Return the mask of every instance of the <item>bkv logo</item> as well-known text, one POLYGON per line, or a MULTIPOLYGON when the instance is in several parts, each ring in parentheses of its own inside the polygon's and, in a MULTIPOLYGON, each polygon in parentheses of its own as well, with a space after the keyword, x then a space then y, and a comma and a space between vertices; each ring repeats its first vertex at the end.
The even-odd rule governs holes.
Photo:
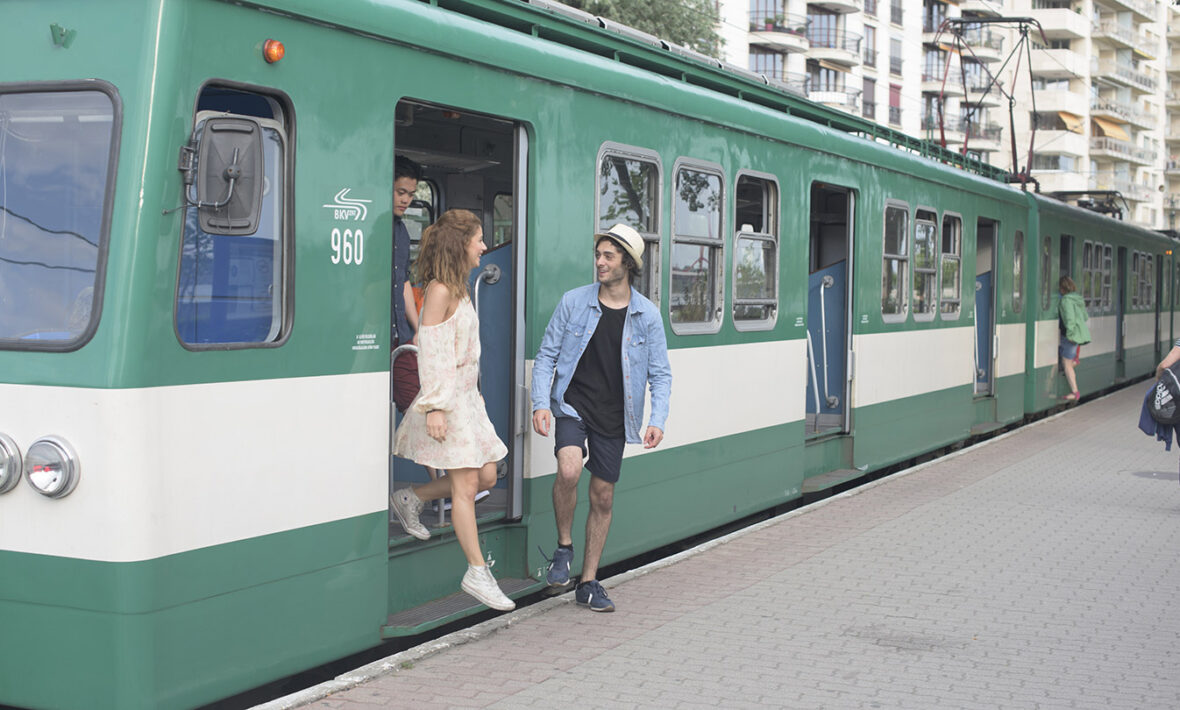
POLYGON ((335 195, 334 202, 322 205, 328 209, 333 210, 335 220, 343 220, 362 221, 366 218, 368 209, 366 205, 372 202, 372 200, 347 197, 352 188, 344 188, 335 195))

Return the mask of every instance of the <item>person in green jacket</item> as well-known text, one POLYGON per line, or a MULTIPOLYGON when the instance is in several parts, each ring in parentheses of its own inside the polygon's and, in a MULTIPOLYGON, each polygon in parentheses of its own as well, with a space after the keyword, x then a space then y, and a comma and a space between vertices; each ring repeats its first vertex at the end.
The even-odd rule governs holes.
POLYGON ((1062 276, 1059 281, 1059 290, 1061 295, 1058 305, 1059 326, 1061 333, 1059 351, 1063 366, 1064 373, 1071 391, 1062 398, 1073 402, 1080 398, 1076 379, 1075 368, 1080 358, 1080 346, 1091 342, 1091 335, 1087 324, 1088 316, 1083 298, 1076 291, 1076 285, 1069 276, 1062 276))

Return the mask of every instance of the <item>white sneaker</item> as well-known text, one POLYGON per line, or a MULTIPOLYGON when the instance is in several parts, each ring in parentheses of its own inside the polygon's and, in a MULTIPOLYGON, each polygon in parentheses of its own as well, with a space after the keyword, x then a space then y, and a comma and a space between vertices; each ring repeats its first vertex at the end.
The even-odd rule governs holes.
POLYGON ((426 540, 430 538, 430 531, 422 525, 419 519, 423 506, 422 502, 410 487, 396 490, 390 497, 391 506, 398 520, 407 533, 420 540, 426 540))
POLYGON ((515 608, 515 603, 504 594, 487 566, 481 566, 477 567, 469 565, 468 569, 463 578, 461 585, 462 590, 490 608, 503 611, 509 611, 515 608))

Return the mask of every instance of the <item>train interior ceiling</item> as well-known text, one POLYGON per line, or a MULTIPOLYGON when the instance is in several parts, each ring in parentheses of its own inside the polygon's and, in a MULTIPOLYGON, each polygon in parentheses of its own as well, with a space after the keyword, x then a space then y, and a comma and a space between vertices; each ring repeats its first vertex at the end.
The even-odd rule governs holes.
POLYGON ((396 108, 395 148, 397 152, 422 166, 423 176, 415 201, 405 216, 416 247, 422 230, 447 209, 468 209, 483 220, 485 240, 489 250, 511 241, 515 132, 513 122, 451 108, 403 100, 396 108))
MULTIPOLYGON (((513 122, 453 108, 404 100, 397 105, 394 140, 396 153, 420 164, 423 177, 404 218, 412 239, 411 262, 417 258, 422 231, 448 209, 467 209, 481 218, 487 251, 481 261, 481 271, 473 272, 471 296, 479 313, 481 336, 481 389, 492 424, 510 450, 508 458, 499 464, 497 486, 477 500, 476 516, 483 521, 511 516, 513 476, 508 473, 516 470, 510 399, 513 375, 513 306, 516 284, 514 273, 514 204, 518 126, 513 122), (494 268, 498 280, 493 283, 476 277, 494 268)), ((440 473, 395 456, 390 469, 390 490, 426 482, 440 473)), ((428 504, 422 515, 423 524, 436 529, 449 526, 449 501, 438 500, 428 504)), ((405 539, 404 529, 391 519, 390 540, 405 539)))

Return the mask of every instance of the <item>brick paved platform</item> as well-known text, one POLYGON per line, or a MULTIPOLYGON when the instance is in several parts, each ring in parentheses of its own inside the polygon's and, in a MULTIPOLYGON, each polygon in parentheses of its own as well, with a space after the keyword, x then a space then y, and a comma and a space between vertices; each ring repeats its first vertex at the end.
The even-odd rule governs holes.
POLYGON ((1180 708, 1180 487, 1177 474, 1180 450, 1169 452, 1136 428, 1143 383, 981 445, 789 514, 605 583, 620 611, 599 615, 575 606, 569 593, 381 661, 316 688, 267 704, 267 708, 362 710, 381 708, 931 708, 1180 708))

